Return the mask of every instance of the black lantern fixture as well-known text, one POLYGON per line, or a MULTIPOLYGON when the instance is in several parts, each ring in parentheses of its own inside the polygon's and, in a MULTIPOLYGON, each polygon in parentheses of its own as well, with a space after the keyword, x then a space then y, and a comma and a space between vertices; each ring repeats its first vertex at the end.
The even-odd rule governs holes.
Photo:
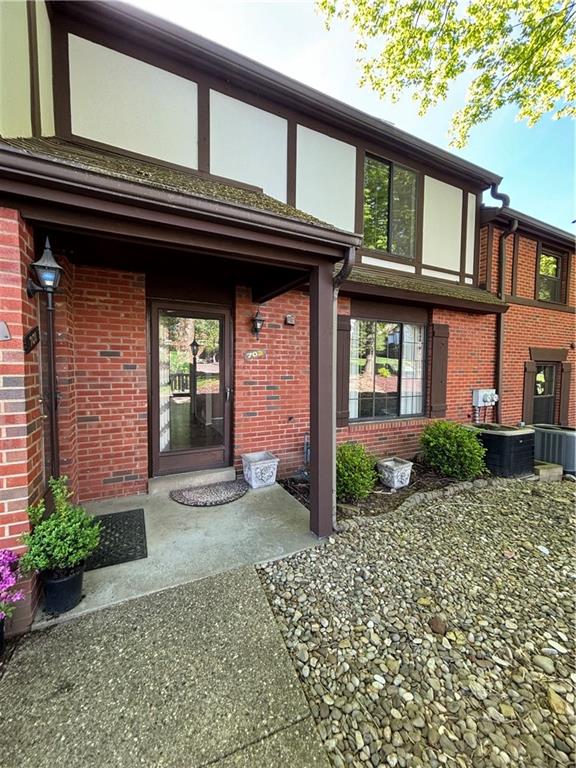
POLYGON ((191 351, 194 358, 196 358, 198 354, 199 349, 199 345, 195 338, 194 339, 190 345, 191 351))
POLYGON ((256 313, 251 319, 252 326, 251 331, 256 337, 259 340, 259 335, 265 323, 265 318, 260 314, 260 309, 259 307, 256 313))
POLYGON ((53 310, 53 302, 52 297, 59 285, 63 269, 56 261, 53 256, 49 240, 50 239, 46 238, 44 250, 40 259, 31 264, 36 276, 37 282, 29 278, 27 285, 27 291, 29 298, 39 292, 45 292, 47 295, 47 306, 49 310, 53 310))
POLYGON ((27 294, 31 298, 37 293, 45 293, 47 313, 46 320, 46 334, 48 370, 47 385, 49 393, 48 401, 49 409, 48 417, 50 425, 49 432, 51 475, 56 478, 60 472, 58 429, 58 399, 55 354, 54 307, 53 296, 59 285, 63 270, 54 258, 48 237, 47 236, 41 258, 30 265, 34 272, 38 282, 28 278, 27 287, 27 294))

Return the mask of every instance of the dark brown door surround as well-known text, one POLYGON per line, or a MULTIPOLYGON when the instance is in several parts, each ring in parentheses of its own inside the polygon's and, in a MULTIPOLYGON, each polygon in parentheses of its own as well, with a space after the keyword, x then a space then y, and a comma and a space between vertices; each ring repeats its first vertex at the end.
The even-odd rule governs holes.
POLYGON ((151 475, 155 476, 211 468, 225 467, 231 464, 232 356, 231 314, 228 308, 180 302, 155 301, 150 304, 150 364, 149 368, 150 406, 151 475))

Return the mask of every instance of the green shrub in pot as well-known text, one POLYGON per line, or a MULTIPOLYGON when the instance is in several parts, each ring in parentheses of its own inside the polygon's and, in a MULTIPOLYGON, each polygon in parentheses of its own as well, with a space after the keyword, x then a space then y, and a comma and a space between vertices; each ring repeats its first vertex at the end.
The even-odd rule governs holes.
POLYGON ((45 588, 46 608, 49 612, 59 613, 69 609, 80 600, 83 573, 85 560, 98 547, 100 536, 100 523, 86 513, 83 507, 73 503, 72 492, 68 487, 67 478, 63 476, 58 478, 50 478, 49 484, 54 504, 54 512, 45 518, 45 506, 43 501, 29 508, 28 512, 32 527, 31 532, 23 535, 22 540, 28 549, 21 559, 20 567, 24 573, 39 572, 45 588), (54 590, 59 589, 74 590, 74 595, 65 596, 61 600, 58 594, 53 602, 49 602, 54 590))

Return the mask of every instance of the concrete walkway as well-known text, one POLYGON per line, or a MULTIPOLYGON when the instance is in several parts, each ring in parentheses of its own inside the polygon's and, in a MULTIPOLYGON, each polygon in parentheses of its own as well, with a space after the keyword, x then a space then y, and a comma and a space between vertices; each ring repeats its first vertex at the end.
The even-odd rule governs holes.
POLYGON ((282 557, 316 545, 319 540, 309 531, 309 512, 279 485, 249 491, 242 499, 221 506, 204 508, 187 507, 171 500, 167 493, 126 497, 85 504, 91 514, 103 514, 138 508, 144 508, 148 551, 147 558, 87 572, 84 577, 84 598, 76 608, 56 619, 41 612, 36 616, 35 629, 44 628, 130 599, 248 565, 282 557))
POLYGON ((308 705, 253 567, 247 567, 126 602, 27 637, 18 646, 0 683, 0 762, 3 768, 117 768, 138 766, 172 768, 286 768, 328 768, 329 764, 315 728, 308 705))

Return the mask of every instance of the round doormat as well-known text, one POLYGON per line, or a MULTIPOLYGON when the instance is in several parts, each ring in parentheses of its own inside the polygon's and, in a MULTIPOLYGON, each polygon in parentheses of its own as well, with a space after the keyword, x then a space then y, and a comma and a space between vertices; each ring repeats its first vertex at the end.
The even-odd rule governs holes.
POLYGON ((175 501, 184 505, 200 507, 210 507, 225 504, 236 500, 244 496, 249 489, 248 483, 243 479, 237 479, 233 481, 222 482, 198 487, 192 487, 171 491, 169 495, 175 501))

